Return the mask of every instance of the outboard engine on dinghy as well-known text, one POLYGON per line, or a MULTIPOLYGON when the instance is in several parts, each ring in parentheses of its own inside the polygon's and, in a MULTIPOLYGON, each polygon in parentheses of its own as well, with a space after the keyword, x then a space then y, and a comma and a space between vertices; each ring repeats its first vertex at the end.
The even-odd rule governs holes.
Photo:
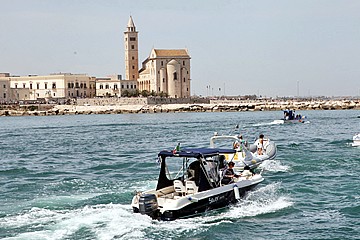
POLYGON ((149 216, 153 219, 157 219, 159 214, 157 199, 155 194, 143 194, 145 195, 141 195, 139 199, 139 212, 144 215, 146 215, 145 214, 149 216))

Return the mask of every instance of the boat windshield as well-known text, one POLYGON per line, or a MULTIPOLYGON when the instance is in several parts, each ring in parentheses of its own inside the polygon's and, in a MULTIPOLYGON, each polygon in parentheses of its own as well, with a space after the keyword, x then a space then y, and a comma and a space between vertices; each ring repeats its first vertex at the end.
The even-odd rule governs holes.
POLYGON ((187 170, 189 165, 193 162, 198 161, 197 159, 193 158, 189 158, 183 157, 181 160, 180 158, 175 161, 174 162, 174 158, 170 160, 166 161, 166 175, 169 180, 172 180, 182 178, 184 179, 188 177, 189 172, 187 170))

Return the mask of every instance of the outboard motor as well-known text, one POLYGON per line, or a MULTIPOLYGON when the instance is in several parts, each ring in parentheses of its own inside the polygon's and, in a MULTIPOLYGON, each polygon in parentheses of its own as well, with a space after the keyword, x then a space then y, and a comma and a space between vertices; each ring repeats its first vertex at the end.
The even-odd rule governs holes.
POLYGON ((159 214, 157 199, 156 195, 154 194, 144 194, 140 196, 139 201, 139 212, 144 215, 146 215, 145 214, 149 216, 153 219, 157 219, 159 214))

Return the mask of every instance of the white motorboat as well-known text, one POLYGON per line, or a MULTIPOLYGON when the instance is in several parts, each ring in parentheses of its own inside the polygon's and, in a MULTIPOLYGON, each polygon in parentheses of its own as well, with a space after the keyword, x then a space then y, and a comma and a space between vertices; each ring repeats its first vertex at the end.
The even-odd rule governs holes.
POLYGON ((251 169, 255 168, 260 165, 263 161, 268 160, 275 159, 277 152, 277 148, 275 143, 268 138, 262 138, 262 143, 260 143, 260 139, 257 139, 254 143, 249 145, 246 141, 243 140, 241 135, 219 135, 215 132, 214 135, 210 140, 210 148, 231 148, 235 150, 235 153, 219 153, 225 156, 226 161, 230 162, 231 161, 235 162, 235 170, 243 170, 245 166, 249 166, 251 169), (259 145, 263 151, 259 152, 258 150, 259 145))
POLYGON ((199 149, 187 149, 168 151, 161 151, 158 155, 161 166, 156 188, 142 192, 137 192, 133 198, 131 203, 134 213, 139 213, 150 216, 152 219, 165 220, 174 220, 180 218, 186 218, 206 212, 210 210, 222 208, 235 203, 249 191, 265 179, 259 174, 251 174, 251 176, 234 178, 229 184, 222 184, 222 173, 221 168, 224 163, 219 153, 236 154, 236 150, 230 149, 203 148, 199 149))
POLYGON ((357 134, 353 136, 353 141, 352 146, 360 146, 360 133, 357 134))

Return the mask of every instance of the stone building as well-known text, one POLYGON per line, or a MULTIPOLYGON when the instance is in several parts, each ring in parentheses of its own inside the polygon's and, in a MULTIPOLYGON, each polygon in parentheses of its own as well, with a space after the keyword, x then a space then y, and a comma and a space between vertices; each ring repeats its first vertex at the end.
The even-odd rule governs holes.
POLYGON ((172 49, 168 50, 162 49, 152 49, 149 57, 142 63, 142 67, 139 72, 138 87, 140 91, 144 90, 151 91, 158 93, 162 92, 168 94, 169 97, 178 98, 185 98, 190 97, 190 57, 186 49, 172 49))
POLYGON ((126 30, 124 33, 125 61, 125 72, 126 80, 137 80, 137 88, 140 92, 144 90, 151 92, 167 94, 169 97, 176 98, 185 98, 190 97, 190 57, 187 49, 171 49, 167 50, 163 49, 152 49, 150 55, 142 64, 142 68, 138 71, 138 34, 132 17, 130 16, 126 30))
POLYGON ((136 29, 135 25, 131 16, 130 16, 127 27, 126 31, 124 33, 124 37, 125 59, 125 80, 137 80, 139 76, 138 71, 138 33, 136 29))

